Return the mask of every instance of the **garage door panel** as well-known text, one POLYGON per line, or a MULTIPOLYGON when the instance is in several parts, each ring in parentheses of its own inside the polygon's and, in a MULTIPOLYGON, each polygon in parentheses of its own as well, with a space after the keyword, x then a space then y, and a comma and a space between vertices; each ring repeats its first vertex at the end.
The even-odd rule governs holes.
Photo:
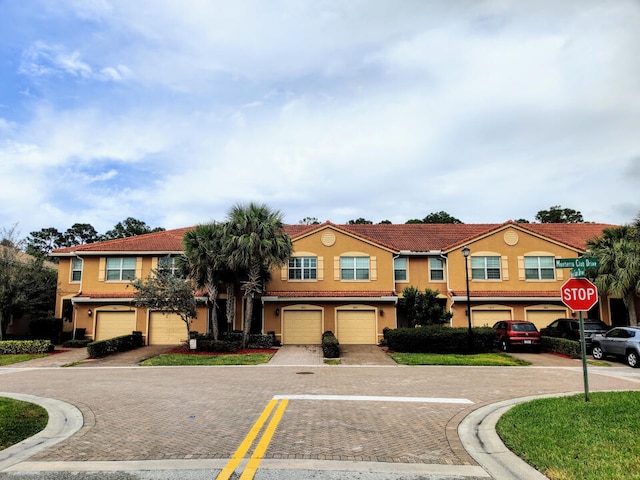
POLYGON ((535 324, 538 329, 539 330, 549 325, 550 323, 559 318, 567 318, 567 311, 564 309, 550 310, 528 310, 526 313, 526 320, 527 320, 535 324))
POLYGON ((184 343, 187 339, 187 335, 185 322, 176 314, 170 314, 162 312, 151 312, 149 320, 149 345, 174 345, 184 343))
POLYGON ((96 312, 96 324, 95 341, 104 340, 130 334, 135 330, 135 312, 96 312))
POLYGON ((339 311, 337 317, 337 339, 342 344, 377 344, 375 311, 371 310, 359 310, 357 311, 339 311))
POLYGON ((318 310, 285 310, 283 313, 283 344, 321 344, 322 338, 322 311, 318 310))
POLYGON ((475 327, 489 326, 490 327, 494 325, 498 321, 504 320, 508 320, 512 319, 512 315, 511 310, 505 309, 501 309, 479 310, 472 309, 472 325, 475 327))

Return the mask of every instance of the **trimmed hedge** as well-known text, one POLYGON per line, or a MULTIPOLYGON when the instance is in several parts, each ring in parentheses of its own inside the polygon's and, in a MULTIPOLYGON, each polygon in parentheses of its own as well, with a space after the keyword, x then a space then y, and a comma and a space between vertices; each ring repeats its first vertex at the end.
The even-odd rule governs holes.
POLYGON ((238 350, 240 346, 240 344, 236 342, 223 340, 215 340, 211 338, 204 337, 197 339, 196 347, 197 351, 210 352, 234 352, 238 350))
POLYGON ((552 337, 542 336, 541 339, 542 350, 569 356, 572 358, 581 358, 581 349, 579 341, 552 337))
POLYGON ((136 331, 129 335, 125 335, 100 341, 92 342, 87 345, 87 350, 89 358, 97 358, 106 356, 113 353, 126 351, 141 347, 143 343, 141 332, 136 331))
POLYGON ((440 326, 425 326, 417 328, 410 328, 390 329, 383 332, 389 349, 396 352, 419 353, 435 353, 444 354, 453 353, 457 354, 484 353, 493 351, 493 343, 495 335, 493 329, 486 327, 472 328, 472 340, 471 351, 469 347, 469 334, 467 328, 455 328, 440 326))
POLYGON ((63 343, 63 347, 68 348, 78 348, 87 347, 88 344, 92 342, 92 340, 88 339, 77 340, 71 339, 69 340, 68 340, 63 343))
POLYGON ((34 354, 47 353, 53 351, 55 347, 50 340, 9 340, 5 341, 0 341, 0 354, 34 354))
POLYGON ((339 348, 339 344, 338 340, 335 336, 332 331, 325 331, 322 336, 322 347, 324 358, 339 358, 340 354, 339 348))

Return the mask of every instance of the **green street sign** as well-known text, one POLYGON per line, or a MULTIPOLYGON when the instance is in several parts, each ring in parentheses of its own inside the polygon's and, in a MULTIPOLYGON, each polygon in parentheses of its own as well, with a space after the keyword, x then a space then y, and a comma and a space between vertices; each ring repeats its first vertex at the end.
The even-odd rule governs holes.
POLYGON ((586 275, 586 269, 581 267, 576 267, 571 269, 571 278, 584 278, 586 275))
POLYGON ((558 268, 584 269, 591 268, 598 268, 599 262, 597 258, 585 257, 576 258, 558 259, 555 260, 555 267, 558 268))

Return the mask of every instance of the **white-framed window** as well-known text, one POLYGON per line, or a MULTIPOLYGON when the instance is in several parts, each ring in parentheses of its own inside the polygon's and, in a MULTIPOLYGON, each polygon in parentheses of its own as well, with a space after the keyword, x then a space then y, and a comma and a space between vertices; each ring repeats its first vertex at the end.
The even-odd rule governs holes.
POLYGON ((370 276, 370 268, 369 257, 340 257, 341 280, 369 280, 370 276))
POLYGON ((107 258, 106 263, 106 281, 123 281, 135 279, 136 257, 115 257, 113 258, 107 258))
POLYGON ((176 257, 170 256, 165 256, 163 257, 159 257, 158 262, 158 269, 168 271, 174 276, 179 276, 179 271, 176 264, 176 257))
POLYGON ((500 257, 498 256, 472 256, 471 261, 472 272, 471 278, 475 280, 501 280, 500 257))
POLYGON ((395 282, 407 281, 408 278, 407 273, 407 258, 394 258, 394 276, 395 282))
POLYGON ((71 276, 71 281, 74 282, 80 282, 82 277, 82 273, 83 261, 81 258, 76 257, 72 259, 71 276))
POLYGON ((555 270, 554 257, 550 256, 524 256, 525 276, 525 280, 555 280, 555 270))
POLYGON ((288 276, 289 280, 317 280, 317 257, 293 257, 289 259, 288 276))
POLYGON ((444 260, 440 258, 431 257, 429 260, 430 280, 433 281, 444 281, 444 260))

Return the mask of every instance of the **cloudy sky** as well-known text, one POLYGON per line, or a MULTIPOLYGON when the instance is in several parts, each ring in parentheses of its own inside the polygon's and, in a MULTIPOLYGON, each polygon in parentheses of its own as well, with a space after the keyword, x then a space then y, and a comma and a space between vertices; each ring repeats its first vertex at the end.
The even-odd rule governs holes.
POLYGON ((631 222, 640 211, 640 3, 634 0, 439 1, 417 0, 226 0, 0 0, 0 228, 16 227, 23 236, 47 226, 65 230, 75 223, 91 223, 101 234, 130 215, 154 227, 174 228, 223 219, 232 204, 256 201, 282 211, 288 224, 309 217, 341 223, 357 218, 398 223, 444 210, 466 223, 496 223, 522 218, 533 220, 537 212, 555 205, 580 211, 586 220, 621 224, 631 222))

